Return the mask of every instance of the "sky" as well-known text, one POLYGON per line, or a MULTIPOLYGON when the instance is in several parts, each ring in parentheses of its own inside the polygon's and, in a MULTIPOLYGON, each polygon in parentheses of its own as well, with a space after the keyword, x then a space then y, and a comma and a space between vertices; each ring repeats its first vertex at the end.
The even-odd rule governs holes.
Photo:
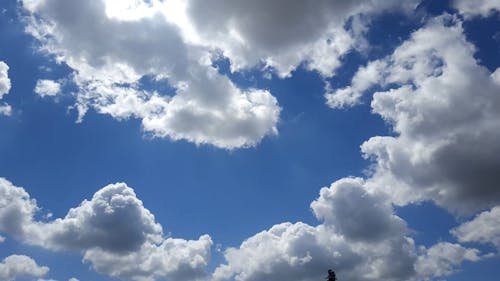
POLYGON ((5 0, 0 2, 0 281, 160 281, 323 281, 330 267, 341 281, 365 281, 498 280, 500 271, 500 0, 253 0, 94 0, 5 0))

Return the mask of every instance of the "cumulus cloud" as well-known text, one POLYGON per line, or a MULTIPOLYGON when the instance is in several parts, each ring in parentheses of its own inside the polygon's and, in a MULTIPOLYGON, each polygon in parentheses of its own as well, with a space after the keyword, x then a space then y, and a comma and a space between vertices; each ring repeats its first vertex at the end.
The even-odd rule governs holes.
POLYGON ((144 130, 153 136, 188 141, 198 144, 208 144, 227 149, 254 146, 265 136, 276 134, 280 111, 277 100, 265 89, 239 89, 227 76, 220 73, 213 65, 222 56, 229 59, 232 71, 261 67, 266 71, 270 69, 283 77, 288 75, 301 64, 329 78, 341 64, 341 58, 362 41, 367 20, 358 20, 390 10, 411 11, 418 1, 374 0, 350 1, 232 1, 230 5, 223 1, 140 1, 95 1, 91 2, 52 0, 25 0, 21 3, 29 15, 26 20, 26 31, 39 40, 41 51, 54 56, 57 61, 64 62, 74 70, 73 80, 79 88, 75 105, 81 122, 88 109, 93 109, 99 113, 108 114, 119 120, 131 118, 141 119, 144 130), (151 77, 174 88, 172 93, 160 93, 140 86, 143 77, 151 77))
POLYGON ((418 274, 418 280, 432 280, 436 277, 448 276, 454 272, 456 267, 465 261, 476 262, 483 258, 479 255, 479 251, 475 249, 466 248, 460 245, 445 242, 441 242, 428 249, 423 248, 419 249, 424 253, 419 256, 415 267, 418 274))
POLYGON ((187 14, 199 41, 220 50, 224 56, 230 59, 233 71, 261 65, 275 69, 280 76, 288 76, 300 63, 305 63, 308 69, 317 71, 324 76, 332 76, 341 63, 341 58, 356 45, 358 35, 354 29, 346 29, 345 25, 347 21, 361 14, 371 15, 392 9, 411 10, 417 1, 379 1, 375 0, 367 1, 330 1, 326 0, 314 1, 296 1, 274 0, 270 1, 260 0, 251 2, 242 0, 234 1, 229 5, 223 0, 219 0, 208 2, 200 0, 192 0, 187 2, 187 14))
POLYGON ((55 0, 49 1, 31 0, 21 2, 29 15, 26 19, 26 31, 40 41, 40 50, 54 56, 57 61, 64 62, 75 71, 72 80, 79 88, 76 105, 80 122, 90 107, 99 113, 108 114, 118 119, 136 118, 142 120, 143 129, 152 136, 169 138, 173 140, 185 140, 198 144, 208 144, 227 149, 254 146, 265 136, 276 134, 280 111, 278 103, 268 90, 260 89, 240 89, 226 76, 222 75, 212 66, 210 50, 190 43, 184 39, 179 27, 171 22, 170 2, 152 1, 148 3, 141 1, 128 1, 122 4, 104 0, 88 2, 55 0), (152 77, 160 83, 168 84, 174 88, 175 93, 162 93, 142 88, 140 82, 143 77, 152 77))
MULTIPOLYGON (((2 100, 3 96, 7 94, 10 90, 11 86, 11 82, 8 75, 9 66, 4 62, 0 60, 0 101, 2 100)), ((0 115, 5 115, 9 116, 10 115, 12 110, 10 105, 9 105, 5 103, 0 103, 0 115)))
POLYGON ((212 275, 215 280, 233 279, 240 281, 269 280, 288 280, 292 279, 301 281, 320 280, 328 268, 333 268, 343 280, 363 281, 388 280, 411 281, 424 280, 449 274, 464 261, 478 261, 480 258, 478 250, 464 248, 459 245, 447 243, 440 243, 428 249, 415 246, 414 241, 408 236, 409 232, 405 222, 395 214, 389 199, 383 194, 371 192, 367 187, 367 182, 359 178, 344 178, 321 190, 320 195, 310 206, 321 223, 317 226, 312 226, 299 222, 278 224, 247 239, 237 248, 227 248, 224 253, 226 263, 219 266, 212 275))
POLYGON ((375 161, 375 173, 369 181, 372 188, 386 189, 396 203, 403 205, 416 201, 429 199, 457 214, 472 214, 479 210, 495 206, 500 200, 500 190, 498 186, 498 173, 500 162, 494 155, 500 153, 500 135, 497 129, 500 125, 500 91, 499 68, 492 74, 474 59, 475 46, 466 41, 460 21, 447 14, 430 21, 427 25, 413 33, 411 37, 386 58, 369 63, 355 74, 351 85, 327 96, 328 102, 333 107, 356 104, 361 96, 372 86, 379 86, 386 90, 374 94, 371 104, 372 110, 392 126, 396 136, 381 136, 373 137, 364 143, 361 148, 365 156, 375 161))
POLYGON ((393 214, 393 210, 387 199, 381 194, 368 194, 364 187, 365 181, 360 178, 345 178, 336 182, 330 187, 321 189, 319 198, 311 204, 311 207, 317 217, 325 221, 325 225, 333 226, 337 231, 350 239, 365 241, 374 241, 381 240, 400 235, 406 231, 406 225, 402 219, 393 214))
POLYGON ((18 278, 25 277, 41 277, 45 275, 49 270, 49 268, 45 266, 40 266, 31 258, 27 256, 23 255, 12 255, 7 257, 0 262, 0 279, 6 281, 13 281, 18 278))
POLYGON ((454 7, 459 10, 459 12, 467 17, 479 16, 486 17, 496 12, 500 11, 500 0, 454 0, 453 3, 454 7))
POLYGON ((464 223, 451 231, 453 235, 457 237, 460 242, 475 242, 491 244, 500 249, 500 206, 496 206, 490 210, 479 214, 475 218, 470 221, 464 223))
POLYGON ((37 94, 42 97, 49 96, 55 96, 60 93, 61 89, 61 85, 59 82, 51 80, 43 79, 37 81, 34 91, 37 94))
POLYGON ((196 240, 189 240, 169 238, 164 238, 162 227, 155 220, 153 215, 145 208, 132 189, 123 183, 111 184, 96 192, 91 200, 85 200, 77 207, 70 209, 65 217, 46 222, 34 220, 35 213, 38 209, 36 203, 23 188, 17 187, 5 179, 0 179, 0 231, 29 244, 36 245, 53 250, 71 250, 83 252, 84 261, 89 261, 96 271, 113 276, 135 280, 153 280, 160 277, 167 277, 173 280, 183 280, 200 278, 205 275, 204 270, 210 257, 211 239, 207 234, 196 240))

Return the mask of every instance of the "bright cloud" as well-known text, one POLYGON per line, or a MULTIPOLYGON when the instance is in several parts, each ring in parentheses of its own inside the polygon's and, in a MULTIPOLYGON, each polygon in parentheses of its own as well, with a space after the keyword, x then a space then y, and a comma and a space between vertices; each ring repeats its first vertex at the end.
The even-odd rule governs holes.
POLYGON ((141 1, 110 7, 113 2, 95 1, 91 3, 78 1, 24 1, 24 7, 32 16, 27 19, 27 31, 41 42, 41 50, 55 56, 57 60, 67 63, 75 72, 72 80, 79 88, 76 105, 80 122, 88 109, 92 108, 103 114, 109 114, 117 119, 136 118, 142 120, 144 130, 154 136, 179 140, 183 139, 198 144, 208 144, 227 149, 254 146, 266 135, 276 134, 280 111, 279 104, 269 91, 260 89, 240 89, 227 77, 220 74, 211 64, 209 51, 184 41, 178 28, 166 19, 160 2, 153 1, 155 5, 145 7, 149 12, 139 17, 127 16, 121 17, 123 10, 131 12, 137 10, 126 8, 130 5, 146 5, 141 1), (145 76, 152 77, 175 88, 175 94, 144 90, 140 86, 140 79, 145 76))
POLYGON ((27 256, 23 255, 12 255, 3 259, 0 263, 0 279, 6 281, 14 281, 18 278, 35 277, 41 277, 45 275, 49 270, 49 268, 45 266, 40 266, 31 258, 27 256))
MULTIPOLYGON (((253 87, 241 88, 216 66, 220 59, 228 60, 231 72, 251 70, 277 74, 281 78, 293 76, 298 66, 317 72, 326 84, 324 97, 328 106, 335 109, 355 106, 376 87, 370 106, 392 129, 393 136, 373 136, 361 145, 362 156, 371 160, 370 174, 365 178, 343 178, 322 189, 310 206, 318 225, 295 222, 279 223, 248 238, 239 245, 223 250, 225 261, 209 276, 207 272, 213 242, 209 235, 203 235, 196 240, 166 237, 163 228, 126 182, 107 185, 60 218, 39 220, 37 214, 40 208, 24 189, 0 177, 0 235, 52 251, 75 251, 97 272, 121 279, 143 281, 233 280, 240 281, 276 280, 316 281, 323 279, 324 270, 332 266, 344 281, 413 281, 432 280, 450 275, 464 262, 477 262, 485 257, 476 249, 449 242, 441 242, 429 247, 416 245, 407 222, 395 212, 395 207, 429 200, 459 216, 480 214, 450 231, 459 243, 480 242, 500 248, 500 190, 497 183, 500 163, 500 68, 489 72, 475 57, 476 47, 466 39, 461 21, 476 16, 487 16, 499 10, 499 0, 454 1, 453 5, 461 15, 444 15, 430 19, 389 55, 369 62, 357 70, 347 87, 337 88, 325 81, 335 75, 346 54, 366 43, 364 36, 373 17, 387 11, 411 12, 418 1, 374 0, 344 1, 318 0, 290 1, 282 0, 228 1, 128 0, 124 1, 22 0, 26 32, 36 39, 40 52, 69 67, 72 72, 59 81, 39 79, 33 91, 42 97, 59 95, 62 89, 61 80, 76 86, 74 106, 82 123, 89 110, 121 120, 139 119, 145 133, 154 137, 188 141, 197 145, 206 144, 229 150, 256 146, 264 137, 277 134, 282 108, 270 90, 253 87), (172 88, 164 93, 143 85, 149 79, 172 88)), ((13 255, 0 262, 0 279, 13 280, 22 275, 41 277, 49 271, 28 257, 13 255)), ((0 61, 0 101, 11 89, 7 64, 0 61)), ((10 115, 10 105, 0 103, 0 114, 10 115)))
POLYGON ((456 9, 458 9, 460 13, 465 15, 467 17, 471 17, 479 15, 485 17, 486 17, 496 12, 500 11, 500 0, 454 0, 453 3, 456 9))
POLYGON ((466 222, 458 227, 451 231, 453 235, 457 237, 460 242, 475 242, 491 244, 500 249, 500 206, 496 206, 490 210, 479 214, 475 218, 470 221, 466 222))
POLYGON ((84 260, 90 262, 97 271, 113 276, 135 280, 153 280, 160 277, 167 277, 173 280, 190 280, 202 277, 210 256, 211 238, 206 234, 198 240, 188 240, 169 238, 164 238, 161 226, 155 222, 154 217, 142 204, 132 189, 122 183, 109 185, 98 191, 90 201, 85 200, 78 207, 70 209, 66 216, 49 222, 35 221, 34 216, 38 208, 35 202, 23 188, 17 187, 4 179, 0 179, 0 231, 29 244, 36 245, 53 250, 73 250, 83 252, 84 260))
POLYGON ((458 214, 470 214, 497 204, 500 200, 497 172, 500 168, 500 163, 495 155, 500 151, 498 128, 500 124, 500 116, 497 109, 500 104, 500 81, 498 77, 499 70, 492 74, 474 59, 474 46, 466 41, 460 21, 446 15, 431 21, 421 29, 413 33, 410 39, 397 48, 391 56, 372 62, 357 71, 350 86, 327 95, 329 105, 335 107, 356 104, 363 93, 375 84, 388 90, 375 93, 371 104, 373 112, 383 117, 393 128, 397 136, 373 137, 361 146, 364 156, 375 160, 376 168, 370 184, 374 188, 385 188, 398 204, 406 204, 414 201, 430 199, 458 214), (481 90, 476 89, 481 84, 481 90))
POLYGON ((224 254, 227 262, 216 269, 213 276, 215 280, 224 280, 233 277, 239 281, 270 280, 287 280, 291 279, 305 281, 322 279, 325 268, 334 267, 336 272, 347 280, 421 280, 448 275, 463 261, 480 261, 479 251, 472 249, 468 249, 456 244, 444 243, 438 244, 428 249, 417 249, 412 239, 407 235, 409 232, 404 221, 396 215, 383 194, 368 193, 364 180, 357 178, 345 178, 334 183, 328 188, 323 188, 318 199, 312 202, 311 206, 316 216, 325 222, 315 227, 302 223, 284 223, 276 225, 247 239, 237 248, 228 248, 224 254))
POLYGON ((96 1, 92 3, 81 2, 28 0, 22 3, 31 16, 27 18, 27 32, 40 41, 42 51, 52 55, 60 62, 64 62, 74 70, 73 82, 79 87, 76 106, 80 122, 90 108, 118 119, 136 118, 141 120, 144 130, 154 136, 176 140, 185 140, 198 144, 208 144, 227 149, 255 146, 264 136, 276 134, 281 109, 277 101, 267 89, 241 89, 211 65, 222 55, 229 59, 232 71, 261 67, 273 70, 281 76, 288 76, 301 64, 330 78, 341 64, 341 57, 362 42, 365 22, 358 19, 362 13, 364 18, 390 10, 410 11, 416 5, 416 1, 388 1, 368 0, 356 2, 334 1, 251 1, 233 1, 230 6, 221 1, 147 1, 96 1), (176 93, 160 93, 143 89, 140 82, 142 77, 152 77, 173 87, 176 93), (352 26, 346 29, 348 21, 352 26))
POLYGON ((428 249, 423 248, 420 250, 424 253, 418 258, 415 268, 418 273, 419 278, 416 280, 432 280, 437 276, 446 276, 452 274, 456 269, 456 267, 465 261, 475 262, 480 260, 479 251, 475 249, 469 249, 457 244, 453 244, 445 242, 441 242, 428 249))
POLYGON ((270 1, 260 0, 251 2, 243 0, 233 1, 228 6, 225 1, 219 0, 209 2, 200 0, 190 0, 187 5, 187 14, 202 41, 206 44, 220 50, 224 56, 230 59, 233 71, 261 65, 272 68, 281 76, 289 76, 301 63, 305 63, 308 69, 317 71, 327 77, 334 75, 335 71, 341 64, 340 59, 355 46, 359 35, 354 28, 346 29, 345 25, 347 21, 361 15, 373 15, 384 11, 398 9, 409 12, 416 5, 416 1, 380 1, 376 0, 364 1, 330 1, 326 0, 314 1, 296 1, 274 0, 270 1))
MULTIPOLYGON (((1 101, 4 95, 8 94, 11 88, 11 82, 8 75, 9 66, 4 62, 0 60, 0 101, 1 101)), ((10 105, 9 105, 5 103, 0 103, 0 115, 10 115, 12 110, 10 105)))
POLYGON ((40 79, 42 80, 38 80, 34 90, 35 93, 42 97, 49 96, 55 96, 60 93, 61 89, 61 84, 58 82, 52 80, 40 79))

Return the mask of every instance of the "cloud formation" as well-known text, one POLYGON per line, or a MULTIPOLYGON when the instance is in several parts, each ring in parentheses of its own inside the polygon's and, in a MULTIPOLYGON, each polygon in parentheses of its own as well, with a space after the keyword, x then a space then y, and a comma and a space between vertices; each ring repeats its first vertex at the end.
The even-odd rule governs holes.
POLYGON ((454 0, 453 3, 454 7, 459 10, 460 13, 464 15, 468 18, 476 16, 480 16, 485 17, 489 16, 496 12, 500 11, 500 0, 454 0))
POLYGON ((240 89, 226 76, 222 75, 212 65, 210 52, 184 40, 178 27, 167 18, 166 4, 158 1, 151 2, 133 1, 123 7, 104 0, 88 2, 55 0, 47 1, 32 0, 21 2, 29 15, 25 19, 27 32, 39 40, 41 51, 54 56, 57 61, 64 62, 75 71, 72 78, 78 89, 76 106, 80 122, 89 108, 99 113, 108 114, 119 120, 134 118, 141 119, 144 130, 153 136, 178 140, 185 140, 198 144, 209 144, 222 148, 231 149, 256 145, 264 136, 276 134, 280 111, 278 103, 268 90, 260 89, 240 89), (159 92, 142 87, 141 80, 147 77, 174 88, 171 92, 159 92), (119 7, 126 9, 120 12, 119 7))
POLYGON ((31 258, 27 256, 23 255, 11 255, 3 259, 0 263, 0 280, 9 281, 14 281, 18 278, 25 277, 41 277, 45 275, 49 270, 49 268, 45 266, 40 266, 31 258))
POLYGON ((385 89, 374 94, 371 104, 373 112, 381 116, 393 129, 396 136, 373 136, 360 147, 365 157, 373 159, 376 165, 370 186, 374 188, 384 188, 396 203, 403 205, 420 200, 431 200, 457 214, 466 215, 494 206, 500 202, 500 192, 498 188, 498 173, 500 162, 494 155, 500 153, 500 135, 497 129, 500 125, 500 68, 491 73, 474 59, 475 47, 466 41, 460 21, 452 16, 444 15, 431 21, 412 34, 410 38, 395 50, 393 54, 383 59, 371 62, 357 71, 350 86, 327 95, 328 104, 333 107, 354 105, 369 88, 376 85, 385 89))
POLYGON ((122 183, 108 185, 95 193, 91 201, 84 200, 78 207, 70 209, 65 217, 46 222, 33 219, 38 208, 35 202, 23 188, 17 187, 8 181, 0 178, 0 231, 29 244, 53 250, 71 250, 83 252, 84 261, 90 262, 96 271, 113 276, 135 280, 153 280, 160 277, 167 277, 173 280, 191 280, 205 276, 205 268, 208 263, 212 241, 208 235, 201 236, 199 240, 185 240, 164 237, 161 225, 155 222, 154 216, 144 207, 131 188, 122 183))
MULTIPOLYGON (((1 102, 2 99, 4 95, 8 94, 11 88, 11 82, 8 75, 9 66, 4 62, 0 60, 0 102, 1 102)), ((9 105, 5 103, 0 103, 0 109, 0 115, 5 115, 9 116, 10 115, 12 110, 10 105, 9 105)))
POLYGON ((37 81, 34 91, 37 94, 42 97, 49 96, 55 96, 60 93, 61 89, 61 84, 58 82, 51 80, 43 79, 41 79, 37 81))
POLYGON ((415 5, 417 1, 380 1, 376 0, 346 1, 311 0, 299 1, 274 0, 270 1, 260 0, 248 2, 243 0, 231 1, 230 6, 223 0, 210 1, 192 0, 186 4, 189 21, 193 26, 199 41, 222 52, 231 62, 231 67, 234 71, 258 66, 275 70, 279 76, 288 76, 303 62, 309 70, 318 71, 322 76, 330 77, 341 64, 341 58, 350 50, 356 46, 361 29, 357 29, 352 27, 346 28, 347 21, 352 20, 357 24, 361 24, 355 18, 362 14, 366 17, 390 10, 410 11, 415 5))
POLYGON ((276 134, 281 108, 268 90, 251 88, 241 89, 213 66, 221 57, 229 60, 232 71, 260 68, 265 72, 272 71, 282 77, 287 76, 301 64, 327 78, 333 76, 345 54, 360 44, 369 18, 385 11, 411 11, 418 1, 383 1, 379 0, 339 1, 233 1, 228 5, 223 1, 142 1, 110 1, 102 0, 91 2, 52 0, 25 0, 21 2, 28 15, 25 20, 27 32, 39 41, 41 51, 51 55, 59 62, 64 62, 74 70, 73 81, 79 88, 75 107, 78 111, 80 122, 90 108, 101 114, 108 114, 119 120, 134 118, 141 119, 144 130, 152 136, 212 145, 228 149, 255 146, 264 136, 276 134), (159 92, 142 87, 143 78, 150 78, 173 88, 168 92, 159 92))
POLYGON ((422 248, 420 251, 424 252, 418 259, 415 268, 418 273, 418 277, 417 280, 431 280, 438 276, 446 276, 452 274, 456 269, 456 267, 465 261, 476 262, 482 258, 477 249, 472 249, 466 248, 458 244, 454 244, 446 242, 441 242, 428 249, 422 248))
POLYGON ((224 253, 226 264, 220 265, 213 274, 214 280, 224 280, 232 278, 239 281, 272 280, 281 281, 293 279, 301 281, 318 280, 324 277, 325 270, 332 267, 343 279, 357 281, 394 280, 426 280, 451 274, 454 268, 464 261, 477 261, 481 258, 477 250, 465 248, 457 244, 439 243, 428 249, 415 246, 414 241, 408 236, 409 232, 405 222, 395 214, 390 203, 385 195, 367 192, 366 182, 359 178, 344 178, 321 190, 320 195, 311 205, 315 215, 324 222, 317 226, 311 226, 300 222, 278 224, 247 239, 237 248, 228 248, 224 253))
POLYGON ((464 223, 450 232, 457 237, 459 241, 463 243, 470 242, 476 242, 481 243, 490 244, 494 246, 500 250, 500 206, 496 206, 490 210, 481 213, 474 218, 470 221, 464 223))

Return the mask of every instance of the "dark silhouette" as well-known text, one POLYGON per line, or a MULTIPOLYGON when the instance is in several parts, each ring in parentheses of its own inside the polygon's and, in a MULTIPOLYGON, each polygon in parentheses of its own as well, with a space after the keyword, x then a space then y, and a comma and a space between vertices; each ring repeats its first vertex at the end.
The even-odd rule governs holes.
POLYGON ((334 271, 331 269, 328 270, 328 276, 324 279, 327 279, 327 281, 337 281, 336 275, 334 271))

